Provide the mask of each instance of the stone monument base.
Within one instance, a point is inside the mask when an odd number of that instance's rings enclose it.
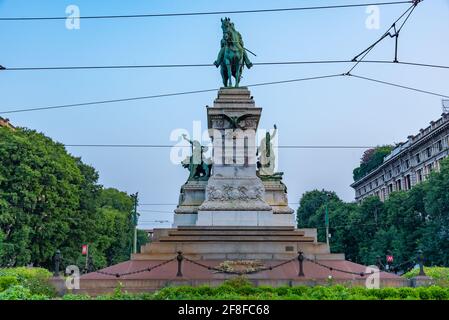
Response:
[[[365,266],[345,260],[344,254],[330,253],[329,247],[324,243],[318,243],[316,229],[296,229],[292,227],[220,227],[183,227],[168,229],[155,229],[152,242],[141,248],[141,253],[133,255],[131,260],[94,272],[81,276],[80,288],[74,292],[95,295],[112,292],[120,283],[127,292],[147,292],[157,290],[167,286],[188,285],[194,286],[203,285],[216,286],[237,275],[214,271],[214,268],[229,262],[239,263],[252,262],[265,267],[264,271],[248,274],[244,276],[256,285],[284,286],[303,285],[326,285],[331,275],[334,283],[365,286],[366,276],[360,275],[367,270]],[[392,274],[380,272],[380,286],[408,286],[408,280]],[[299,275],[298,251],[303,252],[306,259],[303,263],[303,276]],[[178,274],[178,262],[176,258],[180,250],[184,257],[181,268],[182,274]],[[331,266],[331,270],[322,266]]]
[[[198,214],[175,214],[173,227],[188,226],[256,226],[263,227],[270,226],[281,227],[279,226],[288,227],[293,227],[295,224],[295,220],[294,215],[289,212],[284,214],[282,213],[274,213],[271,211],[199,211]]]

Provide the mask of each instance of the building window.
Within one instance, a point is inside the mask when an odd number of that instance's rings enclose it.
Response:
[[[389,184],[388,187],[388,192],[389,194],[393,192],[393,184]]]
[[[375,182],[376,187],[378,187],[379,183],[378,184],[378,179],[376,179]]]
[[[443,145],[442,140],[439,140],[437,143],[438,152],[439,150],[441,152],[443,149]]]
[[[431,149],[429,146],[426,150],[427,157],[430,158],[432,154]]]
[[[417,154],[416,157],[416,162],[419,164],[421,162],[420,155],[421,154]]]
[[[392,170],[389,170],[388,174],[389,172],[389,177],[391,180],[392,176]]]
[[[417,172],[417,180],[418,182],[422,182],[423,180],[423,174],[422,169],[419,169]]]
[[[406,169],[409,169],[410,165],[410,161],[407,159],[405,162]]]
[[[407,175],[405,178],[405,188],[406,190],[410,190],[411,188],[411,182],[410,175]]]
[[[370,181],[369,186],[370,191],[372,188],[372,183]]]
[[[397,165],[396,168],[396,174],[399,175],[401,171],[400,169],[400,165]]]
[[[400,179],[396,181],[396,190],[401,191],[402,189],[401,183],[401,179]]]

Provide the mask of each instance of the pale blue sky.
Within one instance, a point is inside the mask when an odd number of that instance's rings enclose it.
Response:
[[[441,115],[441,98],[353,79],[337,78],[251,89],[257,105],[264,108],[260,127],[269,129],[275,122],[279,129],[279,143],[283,145],[373,145],[400,142]],[[66,30],[64,21],[0,22],[0,64],[7,67],[73,65],[205,63],[213,62],[219,49],[221,33],[219,16],[194,16],[140,19],[106,20],[81,20],[81,30]],[[192,130],[192,121],[199,120],[206,126],[205,105],[212,103],[216,93],[200,94],[133,102],[7,115],[15,125],[36,129],[64,144],[170,144],[169,135],[177,127]],[[246,44],[259,57],[252,57],[253,62],[335,59],[350,59],[379,37],[405,9],[407,5],[380,7],[380,30],[370,30],[365,27],[366,7],[336,10],[230,15]],[[0,111],[13,109],[213,88],[221,85],[220,73],[213,67],[189,69],[90,70],[68,71],[0,72]],[[69,148],[70,152],[98,170],[102,184],[132,193],[139,190],[142,203],[177,203],[180,187],[188,176],[186,170],[169,162],[169,149],[103,149]],[[45,1],[3,0],[0,4],[0,16],[64,16],[66,7],[71,4],[78,5],[83,15],[121,14],[232,10],[322,5],[366,2],[353,0],[303,1],[135,1],[49,0]],[[316,188],[334,190],[345,200],[351,201],[355,195],[349,186],[352,181],[352,169],[357,166],[363,150],[280,150],[278,168],[284,172],[291,202],[297,202],[303,192]],[[425,0],[416,10],[401,34],[399,56],[400,60],[448,65],[449,0]],[[373,65],[363,64],[356,69],[358,74],[447,94],[449,71],[396,65]],[[242,85],[246,84],[345,72],[349,64],[302,66],[257,66],[244,74]],[[369,59],[393,59],[393,41],[389,39],[369,55]],[[170,225],[143,223],[152,220],[171,220],[171,214],[142,212],[142,227]],[[155,206],[144,209],[171,211],[175,206]]]

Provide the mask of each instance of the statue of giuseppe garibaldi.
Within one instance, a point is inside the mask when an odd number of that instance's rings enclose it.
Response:
[[[216,61],[214,63],[217,68],[220,67],[221,74],[224,86],[227,87],[232,87],[232,77],[235,77],[235,87],[238,87],[241,79],[244,66],[250,69],[253,65],[249,59],[246,52],[241,34],[235,29],[234,25],[229,18],[221,19],[222,25],[221,27],[223,31],[223,37],[221,41],[221,48]]]

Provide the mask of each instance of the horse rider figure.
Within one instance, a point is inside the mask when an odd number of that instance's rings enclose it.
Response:
[[[221,19],[222,24],[223,36],[221,43],[221,48],[216,61],[213,63],[217,68],[221,66],[221,73],[225,87],[232,86],[231,74],[236,80],[236,87],[238,87],[243,69],[244,64],[249,69],[253,66],[252,62],[248,58],[241,34],[236,30],[234,24],[230,20],[230,18]]]

